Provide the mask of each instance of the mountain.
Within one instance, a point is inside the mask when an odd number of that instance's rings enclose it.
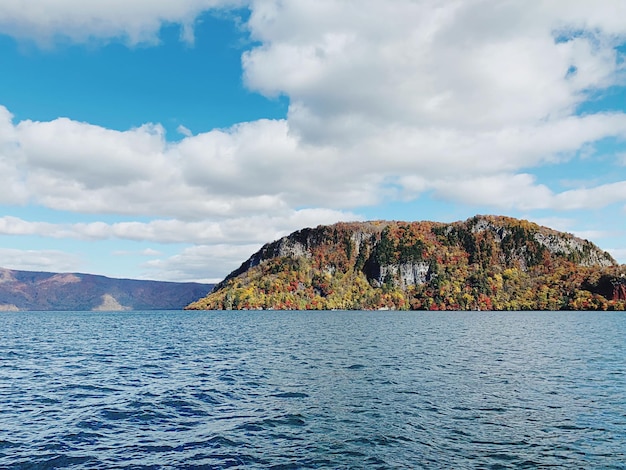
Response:
[[[360,309],[509,310],[614,309],[624,310],[626,305],[626,266],[621,266],[607,253],[588,241],[523,220],[499,216],[476,216],[465,221],[452,223],[380,221],[345,223],[303,229],[264,246],[214,288],[211,294],[189,305],[187,309]]]
[[[210,284],[188,283],[117,279],[87,274],[34,272],[11,270],[0,268],[0,309],[5,311],[32,310],[136,310],[181,309],[190,302],[210,292],[214,285]]]

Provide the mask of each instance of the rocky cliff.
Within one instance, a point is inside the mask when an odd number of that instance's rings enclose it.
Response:
[[[209,284],[164,282],[122,279],[116,279],[88,274],[68,273],[64,274],[10,270],[0,268],[0,311],[37,310],[136,310],[181,309],[190,302],[208,293],[214,286]]]
[[[210,295],[192,304],[187,308],[198,309],[495,309],[500,310],[623,309],[626,298],[625,270],[611,256],[588,241],[523,220],[497,216],[477,216],[465,221],[453,223],[378,221],[358,223],[343,223],[300,230],[264,246],[219,284]]]

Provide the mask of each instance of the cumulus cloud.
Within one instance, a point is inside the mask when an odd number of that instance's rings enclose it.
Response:
[[[436,189],[440,197],[518,208],[542,207],[563,209],[600,206],[623,200],[621,183],[580,191],[569,191],[558,197],[545,198],[546,188],[532,187],[532,176],[518,170],[547,163],[568,162],[583,145],[608,137],[626,135],[626,115],[615,113],[568,117],[548,124],[471,133],[452,128],[435,130],[405,127],[393,129],[384,135],[364,135],[360,142],[343,146],[315,145],[304,142],[292,131],[288,120],[261,120],[187,137],[175,143],[166,142],[162,126],[149,124],[123,132],[61,118],[48,122],[23,121],[15,124],[9,119],[0,124],[0,135],[4,135],[0,164],[5,170],[0,200],[5,203],[31,202],[54,209],[90,213],[113,213],[194,219],[211,217],[234,218],[260,213],[279,216],[301,206],[343,209],[372,205],[393,194],[383,188],[394,180],[404,196],[420,194],[420,189]],[[475,191],[474,179],[494,193],[507,187],[510,177],[519,191],[506,199],[483,197]],[[415,185],[427,180],[429,184]]]
[[[246,27],[254,44],[241,56],[246,87],[267,96],[287,96],[290,104],[285,119],[263,119],[193,134],[179,126],[180,140],[171,143],[158,123],[119,132],[64,117],[47,122],[23,121],[14,123],[9,111],[0,106],[0,169],[3,175],[0,203],[34,204],[65,211],[151,216],[153,221],[62,225],[0,219],[0,231],[29,231],[50,236],[95,239],[111,238],[192,243],[210,251],[212,244],[254,245],[305,225],[357,217],[358,209],[394,198],[409,200],[426,193],[447,201],[523,211],[595,209],[626,201],[626,181],[598,181],[583,187],[560,192],[547,181],[536,178],[535,169],[545,165],[570,165],[583,156],[590,161],[598,157],[588,150],[608,138],[621,147],[626,134],[625,112],[578,112],[581,105],[626,82],[623,44],[626,40],[626,7],[622,0],[591,2],[584,0],[527,1],[471,0],[464,1],[364,0],[357,5],[335,0],[250,0]],[[180,23],[186,39],[191,41],[194,21],[203,10],[229,7],[235,3],[220,0],[144,1],[114,3],[35,0],[27,12],[14,0],[0,5],[0,32],[38,39],[61,35],[70,40],[121,37],[132,44],[155,41],[162,23]],[[159,263],[158,269],[184,277],[176,267],[201,250]],[[614,160],[623,166],[624,147]]]
[[[237,0],[132,0],[94,0],[85,2],[80,0],[29,0],[27,8],[21,0],[4,0],[0,5],[0,33],[12,35],[18,38],[33,39],[41,43],[49,43],[60,37],[79,42],[97,39],[124,38],[131,45],[139,43],[154,43],[158,41],[158,32],[163,24],[174,23],[181,25],[181,39],[189,43],[194,43],[194,22],[201,12],[212,9],[238,6],[241,2]]]
[[[69,181],[81,182],[87,190],[105,187],[125,186],[135,181],[152,178],[167,169],[163,160],[164,138],[164,129],[159,125],[147,124],[138,128],[123,132],[106,129],[102,127],[78,122],[65,118],[61,118],[48,122],[21,121],[15,128],[15,135],[24,164],[42,174],[55,175]]]
[[[249,24],[252,34],[263,43],[244,55],[245,79],[250,87],[268,95],[287,94],[294,104],[291,111],[301,133],[312,140],[324,137],[308,131],[319,120],[329,122],[329,127],[348,122],[362,125],[362,121],[384,126],[399,122],[417,126],[451,126],[466,129],[479,129],[533,123],[538,119],[555,118],[570,114],[590,89],[606,87],[614,82],[617,64],[616,39],[623,38],[626,30],[615,22],[615,8],[624,8],[617,2],[602,2],[604,9],[575,2],[505,2],[478,0],[463,2],[363,1],[357,10],[345,2],[305,0],[298,2],[255,2]]]
[[[0,163],[7,176],[0,200],[11,203],[29,201],[59,210],[118,213],[194,219],[209,217],[239,217],[256,213],[282,214],[297,207],[353,208],[372,205],[395,194],[405,198],[416,197],[423,190],[434,189],[439,197],[519,209],[599,207],[623,199],[619,184],[554,195],[548,187],[533,184],[532,168],[548,163],[566,163],[590,145],[605,138],[626,136],[626,114],[618,113],[575,114],[576,107],[595,93],[622,82],[623,62],[617,47],[626,37],[626,27],[620,25],[610,7],[620,8],[621,3],[603,2],[604,8],[591,8],[584,2],[502,2],[487,0],[462,2],[364,1],[357,10],[344,2],[304,0],[296,2],[251,1],[248,31],[260,43],[243,54],[244,79],[250,88],[268,95],[284,94],[291,99],[287,119],[248,122],[193,135],[181,126],[182,140],[168,143],[159,123],[119,132],[65,118],[44,122],[24,121],[14,124],[7,109],[0,109]],[[122,31],[145,11],[157,21],[180,21],[208,8],[224,7],[227,3],[188,0],[184,2],[133,3],[133,10],[121,4],[115,22]],[[65,21],[88,26],[107,12],[96,2],[70,13],[59,10]],[[40,24],[35,13],[22,13],[20,21]],[[0,18],[16,14],[10,3],[2,7]],[[497,198],[511,182],[518,193]],[[38,0],[43,11],[50,6],[45,0]],[[492,186],[477,192],[476,185]],[[388,191],[390,181],[399,191]]]

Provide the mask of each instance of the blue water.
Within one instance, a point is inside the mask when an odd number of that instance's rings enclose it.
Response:
[[[626,317],[623,313],[347,312],[51,312],[29,313],[1,313],[0,319],[0,468],[270,468],[279,469],[312,468],[626,468]]]

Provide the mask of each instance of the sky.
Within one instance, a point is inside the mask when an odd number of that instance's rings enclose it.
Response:
[[[484,213],[522,218],[588,239],[626,264],[626,2],[620,0],[360,0],[93,0],[30,0],[27,10],[21,0],[1,0],[0,17],[0,266],[10,269],[101,274],[112,277],[205,282],[218,282],[266,243],[302,228],[337,222],[381,219],[453,222]]]

